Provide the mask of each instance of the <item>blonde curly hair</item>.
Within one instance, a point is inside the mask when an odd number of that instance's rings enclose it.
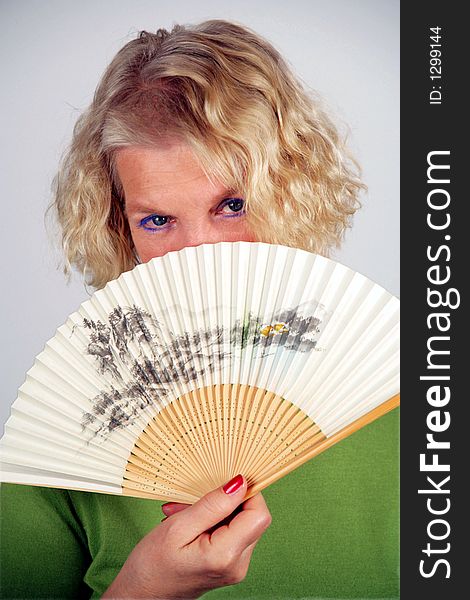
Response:
[[[326,255],[332,246],[338,246],[359,204],[358,195],[363,187],[358,166],[348,152],[335,126],[313,93],[305,90],[277,50],[267,41],[244,26],[223,20],[209,20],[196,25],[175,25],[170,32],[161,28],[155,33],[143,31],[119,51],[104,73],[90,106],[79,118],[75,126],[71,143],[63,157],[53,184],[54,199],[51,205],[61,229],[66,273],[74,266],[84,274],[89,284],[98,288],[135,266],[138,261],[126,217],[123,191],[115,166],[116,151],[127,146],[155,146],[175,138],[189,145],[209,178],[215,178],[245,198],[248,227],[260,241],[297,247]]]

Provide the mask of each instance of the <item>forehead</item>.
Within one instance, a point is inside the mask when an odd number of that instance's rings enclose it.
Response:
[[[208,186],[217,190],[224,188],[222,184],[213,179],[209,180],[190,147],[183,143],[175,143],[157,147],[144,147],[136,146],[123,148],[117,151],[115,158],[116,169],[126,194],[134,190],[150,185],[163,188],[194,184]]]
[[[159,147],[141,147],[137,146],[123,148],[117,151],[115,158],[116,169],[124,190],[125,200],[128,207],[138,203],[156,200],[160,201],[168,201],[186,199],[206,198],[210,201],[217,199],[229,191],[224,185],[216,180],[210,180],[203,170],[190,147],[183,143],[175,143]]]
[[[150,147],[132,146],[123,148],[117,151],[115,161],[118,174],[127,182],[156,176],[160,179],[164,178],[193,179],[204,174],[198,162],[190,148],[186,145],[180,143],[156,147]]]

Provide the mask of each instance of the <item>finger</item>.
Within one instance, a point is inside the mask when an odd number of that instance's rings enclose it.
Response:
[[[243,504],[237,506],[233,512],[227,517],[223,519],[218,523],[207,530],[206,531],[207,534],[212,535],[212,534],[216,529],[225,525],[228,525],[233,518],[242,510],[243,510]]]
[[[243,551],[241,555],[241,560],[245,560],[249,563],[251,559],[252,554],[260,538],[257,539],[257,540],[248,546]]]
[[[191,505],[186,504],[171,502],[164,504],[161,507],[162,511],[166,516],[170,516],[185,509]]]
[[[243,503],[241,511],[230,521],[226,527],[220,527],[213,532],[211,538],[211,544],[218,544],[222,546],[227,544],[233,546],[235,541],[240,552],[257,542],[261,536],[271,523],[272,519],[269,510],[261,493],[260,492]]]
[[[247,486],[245,478],[241,475],[238,475],[226,484],[210,492],[178,515],[177,529],[175,524],[175,532],[178,537],[181,544],[186,545],[190,543],[200,535],[230,515],[243,500],[247,490]]]

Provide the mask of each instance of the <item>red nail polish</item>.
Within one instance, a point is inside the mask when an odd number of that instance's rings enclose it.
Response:
[[[227,494],[233,494],[240,489],[240,488],[243,484],[243,476],[239,474],[232,479],[223,486],[223,491]]]

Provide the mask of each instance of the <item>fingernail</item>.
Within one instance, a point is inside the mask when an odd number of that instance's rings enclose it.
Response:
[[[240,473],[232,479],[223,486],[223,491],[227,494],[233,494],[238,491],[243,484],[243,477]]]

